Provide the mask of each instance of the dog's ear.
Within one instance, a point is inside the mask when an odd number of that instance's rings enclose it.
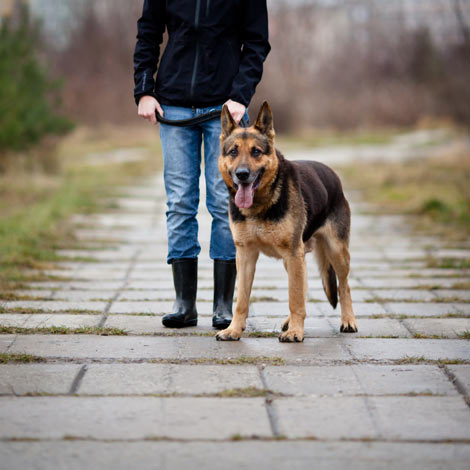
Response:
[[[264,101],[260,109],[258,116],[254,125],[255,128],[267,136],[272,139],[275,134],[273,126],[273,118],[271,109],[267,101]]]
[[[227,105],[224,105],[222,109],[221,117],[221,121],[222,137],[225,138],[227,137],[238,127],[231,114],[229,110]]]

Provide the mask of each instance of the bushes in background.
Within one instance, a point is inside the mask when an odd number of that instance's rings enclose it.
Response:
[[[58,113],[59,103],[59,83],[49,77],[46,69],[40,62],[38,58],[39,30],[38,26],[32,23],[25,9],[16,26],[6,19],[0,27],[0,161],[5,151],[14,150],[22,150],[37,142],[46,135],[55,134],[61,134],[71,129],[73,123]]]

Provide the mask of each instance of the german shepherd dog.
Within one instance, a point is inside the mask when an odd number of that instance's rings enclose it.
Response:
[[[249,301],[257,260],[260,252],[272,257],[281,258],[288,274],[289,292],[289,316],[285,319],[279,338],[280,342],[301,342],[304,338],[304,320],[306,316],[306,303],[307,280],[305,253],[315,251],[325,293],[331,305],[336,309],[338,298],[337,278],[339,282],[339,296],[341,307],[341,332],[350,333],[358,331],[353,311],[348,278],[350,267],[349,243],[350,223],[350,207],[343,193],[340,180],[333,170],[321,163],[310,161],[287,161],[274,146],[273,116],[269,104],[264,101],[254,125],[248,128],[238,127],[225,105],[222,111],[221,120],[221,154],[219,158],[219,169],[229,190],[229,219],[235,245],[238,282],[237,301],[231,325],[216,335],[217,340],[239,340],[245,327],[249,308]]]

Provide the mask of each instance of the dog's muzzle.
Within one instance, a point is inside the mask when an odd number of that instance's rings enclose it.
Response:
[[[246,167],[239,167],[232,173],[232,178],[235,188],[237,191],[235,197],[235,204],[240,208],[248,208],[252,206],[253,202],[254,193],[258,186],[264,170],[260,170],[256,172],[252,172]]]

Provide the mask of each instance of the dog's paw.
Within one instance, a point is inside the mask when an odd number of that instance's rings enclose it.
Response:
[[[303,331],[299,330],[288,329],[288,330],[282,333],[279,337],[279,341],[282,342],[303,342],[304,338],[304,336]]]
[[[216,339],[219,341],[237,341],[241,338],[242,330],[238,331],[234,329],[229,327],[227,329],[220,331],[216,334]]]
[[[357,325],[354,319],[350,320],[347,320],[342,322],[340,329],[340,332],[345,333],[356,333],[358,330]]]

